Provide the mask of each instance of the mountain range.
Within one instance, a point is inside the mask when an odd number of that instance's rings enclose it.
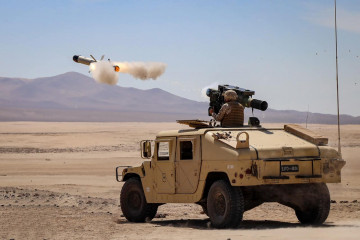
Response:
[[[173,121],[179,119],[211,119],[207,114],[208,103],[194,101],[174,95],[158,88],[146,90],[101,84],[95,82],[92,78],[76,72],[70,72],[55,76],[32,79],[12,78],[0,77],[0,121],[96,121],[115,122],[120,121],[155,122]],[[280,110],[268,109],[265,113],[254,109],[254,114],[263,122],[276,122],[299,123],[313,123],[335,124],[337,120],[337,115],[301,112],[293,110]],[[355,117],[348,115],[341,115],[341,124],[360,124],[360,117]],[[246,109],[246,115],[251,115],[251,109]]]

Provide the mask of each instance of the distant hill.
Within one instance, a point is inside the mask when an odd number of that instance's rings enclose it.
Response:
[[[211,119],[207,115],[208,103],[194,101],[177,96],[160,89],[141,90],[134,88],[127,88],[96,83],[92,78],[75,72],[71,72],[51,77],[32,79],[8,78],[0,77],[0,121],[124,121],[173,121],[177,119]],[[268,109],[265,113],[254,109],[254,114],[264,122],[276,122],[305,123],[307,113],[290,110],[288,111]],[[335,124],[337,120],[335,115],[308,113],[308,123],[316,123]],[[360,118],[347,115],[341,115],[341,122],[345,124],[360,124]],[[248,108],[246,114],[248,115],[252,113]]]
[[[306,122],[316,124],[337,124],[337,115],[328,114],[312,113],[303,112],[292,110],[279,110],[269,109],[264,112],[255,115],[260,119],[261,122],[274,123],[304,123]],[[348,115],[342,114],[344,115],[340,115],[340,120],[341,124],[360,124],[360,116],[356,117]]]
[[[0,121],[13,121],[18,120],[41,121],[172,121],[183,117],[188,118],[194,116],[198,118],[206,116],[206,103],[197,102],[176,96],[160,89],[141,90],[134,88],[126,88],[118,86],[111,86],[97,83],[91,78],[81,74],[73,72],[57,75],[59,76],[33,79],[29,80],[13,78],[0,78],[0,108],[1,112]]]

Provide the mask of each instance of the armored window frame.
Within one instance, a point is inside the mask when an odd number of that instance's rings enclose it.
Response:
[[[156,143],[157,151],[157,160],[160,161],[165,161],[170,160],[170,143],[167,141],[160,141],[162,142],[158,142]],[[167,151],[160,152],[160,150],[162,150],[161,144],[162,146],[163,144],[167,144],[167,147],[168,151],[166,152]]]
[[[182,140],[181,142],[180,140],[180,160],[193,160],[194,154],[194,146],[193,141],[186,140]]]

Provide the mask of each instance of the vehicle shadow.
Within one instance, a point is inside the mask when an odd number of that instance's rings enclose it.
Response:
[[[249,220],[245,220],[235,229],[268,229],[291,228],[299,228],[314,227],[323,228],[338,227],[342,227],[345,225],[336,225],[332,223],[327,223],[319,226],[309,225],[298,223],[293,223],[277,221],[266,220],[262,221]],[[180,228],[191,228],[203,230],[208,229],[214,229],[211,224],[209,219],[204,219],[182,220],[184,219],[178,220],[158,220],[154,219],[149,223],[162,226],[170,226]]]

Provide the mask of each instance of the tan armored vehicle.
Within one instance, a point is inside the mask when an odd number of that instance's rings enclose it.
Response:
[[[141,142],[142,158],[149,158],[140,167],[126,167],[120,173],[119,167],[115,170],[118,181],[125,181],[120,198],[121,208],[125,217],[132,222],[142,222],[150,220],[155,216],[159,205],[167,203],[196,203],[202,206],[205,213],[209,216],[212,226],[217,228],[234,227],[238,226],[242,221],[243,213],[265,202],[277,202],[294,209],[299,222],[306,224],[321,224],[327,219],[330,208],[330,196],[326,183],[339,183],[341,179],[341,170],[345,163],[337,151],[327,145],[327,139],[297,125],[286,125],[282,128],[267,128],[246,126],[238,128],[216,128],[206,127],[189,122],[189,125],[198,128],[192,129],[159,132],[154,141],[146,140]]]

